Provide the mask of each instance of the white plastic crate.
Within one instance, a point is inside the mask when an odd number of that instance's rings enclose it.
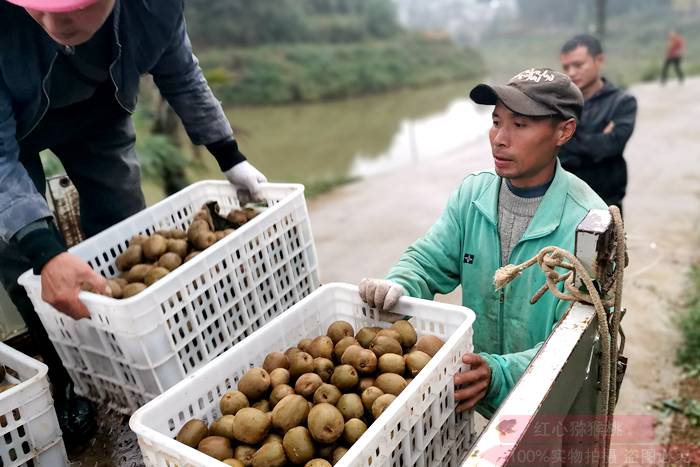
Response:
[[[11,467],[30,465],[37,467],[53,467],[68,466],[68,461],[56,415],[47,377],[48,367],[41,363],[0,342],[0,363],[8,368],[7,382],[17,385],[0,394],[0,466]]]
[[[141,293],[128,299],[118,300],[84,292],[79,296],[91,312],[91,319],[75,321],[42,301],[40,278],[29,271],[18,280],[25,288],[47,332],[73,379],[78,393],[124,413],[130,413],[253,332],[314,290],[319,286],[318,263],[302,186],[290,184],[263,184],[262,192],[268,206],[262,213]],[[234,188],[227,182],[207,181],[195,184],[74,247],[70,251],[88,262],[92,268],[106,277],[116,276],[115,258],[126,249],[128,240],[135,234],[150,234],[160,229],[187,228],[194,214],[207,201],[217,200],[224,213],[239,206]]]
[[[409,316],[419,335],[434,334],[445,340],[445,344],[430,362],[344,456],[336,467],[363,466],[413,466],[458,465],[466,455],[472,440],[471,415],[455,413],[453,376],[462,368],[461,355],[472,351],[472,325],[475,314],[467,308],[411,298],[402,297],[397,306],[396,313]],[[129,425],[137,435],[146,466],[191,467],[221,466],[218,461],[174,440],[175,435],[188,420],[199,417],[209,423],[220,416],[219,399],[229,389],[236,388],[239,380],[249,368],[261,365],[268,352],[283,351],[303,338],[323,335],[331,323],[337,320],[349,321],[357,331],[364,326],[389,326],[378,320],[378,313],[360,300],[357,287],[344,284],[329,284],[323,286],[260,330],[133,414]]]

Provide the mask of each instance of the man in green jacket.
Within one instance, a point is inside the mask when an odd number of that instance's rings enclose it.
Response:
[[[445,211],[424,237],[409,247],[385,279],[363,279],[360,284],[360,294],[363,300],[383,312],[390,310],[402,294],[431,300],[436,293],[445,294],[462,285],[462,304],[475,311],[474,336],[475,354],[466,354],[462,361],[471,368],[454,376],[459,411],[475,408],[484,416],[491,417],[521,376],[537,351],[570,305],[547,293],[533,306],[528,301],[545,282],[541,271],[531,268],[502,290],[495,290],[493,279],[495,271],[503,265],[520,263],[536,255],[544,247],[554,245],[573,252],[576,228],[590,210],[607,208],[600,197],[580,179],[562,169],[557,160],[557,152],[574,134],[583,103],[581,92],[566,75],[547,69],[529,69],[518,74],[503,86],[477,85],[470,93],[471,99],[479,104],[495,106],[492,116],[493,124],[489,133],[495,169],[468,175],[450,198]]]

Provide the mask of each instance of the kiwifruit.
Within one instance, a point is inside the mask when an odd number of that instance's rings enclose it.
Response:
[[[302,351],[302,350],[295,346],[287,349],[284,353],[288,358],[288,359],[294,354]]]
[[[248,220],[247,216],[243,210],[237,210],[232,210],[227,216],[227,220],[237,228],[245,224]]]
[[[286,466],[287,460],[283,446],[281,443],[268,443],[259,448],[253,456],[252,463],[252,467],[281,467]]]
[[[354,331],[353,327],[350,323],[346,321],[339,320],[334,322],[328,327],[326,335],[331,338],[334,345],[338,343],[342,338],[350,336],[350,337],[354,336]]]
[[[209,434],[215,436],[221,436],[225,437],[229,439],[234,439],[233,433],[234,415],[224,415],[220,417],[212,422],[209,428]]]
[[[209,231],[200,230],[187,237],[191,237],[191,242],[193,246],[199,250],[204,250],[208,248],[216,242],[216,236],[213,232]]]
[[[243,408],[236,413],[233,428],[233,434],[236,439],[242,443],[251,444],[260,443],[267,435],[270,428],[270,418],[263,412],[254,408]]]
[[[16,384],[0,384],[0,393],[1,393],[10,389],[16,386]],[[0,421],[3,420],[4,420],[4,416],[0,416]],[[4,423],[0,423],[0,426],[6,425]]]
[[[327,403],[322,403],[314,406],[308,414],[308,428],[312,436],[316,441],[327,444],[335,442],[342,434],[344,429],[344,421],[343,416],[337,408]]]
[[[127,272],[127,276],[126,278],[129,283],[139,282],[143,283],[147,274],[153,267],[152,265],[148,264],[139,264],[134,266]]]
[[[186,240],[172,239],[167,240],[167,252],[176,254],[181,260],[187,256],[188,250],[188,245]]]
[[[192,242],[192,237],[196,232],[203,231],[211,231],[211,226],[208,221],[200,216],[198,212],[187,230],[188,241]]]
[[[343,437],[347,443],[351,446],[364,434],[368,428],[364,422],[358,418],[353,418],[346,421],[344,428]]]
[[[366,377],[361,377],[358,384],[358,391],[360,391],[361,392],[374,385],[374,379],[376,378],[369,376],[364,376]]]
[[[357,371],[350,365],[340,365],[334,369],[334,371],[331,377],[331,383],[337,387],[342,391],[347,391],[353,389],[357,385],[359,378]]]
[[[231,442],[228,438],[220,436],[209,436],[204,438],[198,443],[197,448],[199,451],[221,461],[221,460],[233,457],[233,450]]]
[[[383,412],[396,398],[396,396],[392,394],[383,394],[376,399],[372,405],[372,409],[371,410],[372,414],[375,419],[379,417]]]
[[[317,457],[328,460],[332,460],[333,450],[337,447],[336,443],[327,444],[317,443],[316,445]]]
[[[172,234],[170,229],[160,229],[155,232],[155,234],[159,235],[165,238],[166,240],[172,238]]]
[[[247,397],[249,401],[256,401],[263,397],[266,394],[270,387],[270,378],[268,373],[262,368],[252,368],[246,372],[239,382],[238,385],[238,390],[244,394]]]
[[[421,337],[417,341],[416,346],[416,350],[422,351],[432,357],[437,353],[444,344],[443,340],[435,336],[431,335],[426,335]]]
[[[396,330],[399,334],[399,341],[404,349],[408,349],[415,345],[417,341],[417,334],[415,329],[409,321],[405,320],[398,320],[392,324],[391,328]]]
[[[337,464],[343,456],[347,453],[348,449],[342,446],[339,446],[334,449],[333,454],[332,460],[333,464]]]
[[[342,364],[351,364],[354,359],[356,354],[365,349],[359,345],[350,345],[345,351],[342,355],[340,360]]]
[[[112,298],[119,299],[123,298],[123,292],[122,287],[119,282],[118,282],[114,280],[109,280],[108,279],[107,284],[110,290],[110,294]],[[1,382],[2,378],[0,378]]]
[[[296,352],[289,356],[290,366],[289,370],[291,379],[294,380],[303,374],[313,372],[314,366],[313,362],[313,358],[308,353],[301,351],[303,352]]]
[[[313,340],[314,339],[308,338],[303,338],[305,339],[301,339],[297,345],[297,348],[304,352],[309,353],[309,347]]]
[[[384,335],[380,335],[378,334],[371,343],[369,348],[373,351],[378,359],[382,355],[386,353],[394,353],[399,355],[403,355],[403,350],[399,341],[391,337]]]
[[[119,271],[127,271],[137,264],[141,263],[143,261],[143,257],[142,246],[139,244],[131,244],[125,251],[116,258],[116,265]]]
[[[279,385],[285,385],[289,383],[290,379],[290,374],[288,370],[283,368],[276,368],[270,372],[270,380],[271,388],[275,389],[274,388]]]
[[[427,353],[417,350],[404,356],[405,364],[410,375],[414,377],[428,364],[431,358]]]
[[[302,464],[307,462],[314,458],[315,452],[315,448],[313,440],[310,433],[306,427],[300,426],[291,429],[284,435],[283,444],[284,450],[288,459],[295,464]]]
[[[187,233],[183,230],[179,228],[174,228],[170,230],[170,237],[171,239],[180,240],[185,240],[187,237]]]
[[[294,390],[298,394],[308,399],[312,397],[315,392],[323,383],[322,379],[318,374],[314,373],[305,373],[298,378],[295,384]]]
[[[364,414],[364,407],[360,396],[354,393],[348,393],[341,396],[336,405],[336,407],[341,413],[346,421],[353,418],[361,418]]]
[[[273,370],[278,368],[289,369],[289,359],[281,352],[270,352],[265,358],[263,365],[263,369],[269,373]]]
[[[234,459],[238,460],[244,464],[244,466],[249,467],[252,465],[252,458],[256,451],[255,447],[244,445],[237,445],[234,451]]]
[[[202,206],[200,210],[196,212],[193,218],[192,224],[190,226],[190,230],[194,223],[201,220],[205,223],[207,228],[211,230],[213,227],[213,220],[211,214],[209,210],[206,206]]]
[[[367,349],[363,349],[353,354],[350,364],[356,369],[359,374],[366,375],[374,373],[376,371],[378,363],[378,359],[376,355],[373,351]]]
[[[323,382],[327,382],[329,381],[334,369],[334,365],[332,361],[328,359],[322,357],[318,357],[313,359],[314,372],[320,376]]]
[[[302,425],[306,422],[309,411],[309,405],[304,397],[297,395],[288,395],[278,402],[275,406],[272,412],[272,423],[275,428],[284,433],[293,427]]]
[[[392,394],[397,396],[404,390],[407,385],[406,381],[402,376],[392,373],[385,373],[378,376],[375,380],[375,385],[380,389],[386,394]]]
[[[184,261],[185,263],[191,260],[195,257],[201,253],[201,251],[196,251],[196,250],[191,252],[185,257]]]
[[[367,411],[370,412],[373,404],[376,399],[385,393],[380,389],[374,386],[372,386],[362,391],[361,398],[364,406]]]
[[[227,392],[220,398],[220,410],[223,415],[235,415],[239,410],[250,406],[248,398],[241,392],[232,390]]]
[[[332,467],[332,466],[328,461],[324,459],[317,458],[308,462],[303,466],[306,467]]]
[[[395,329],[391,328],[387,328],[379,331],[375,337],[380,336],[386,336],[391,338],[399,342],[400,344],[400,333]]]
[[[363,348],[369,348],[369,346],[372,341],[376,336],[378,331],[374,328],[368,327],[364,327],[359,330],[355,337],[355,338]]]
[[[193,419],[184,424],[176,436],[176,440],[191,447],[196,448],[200,441],[210,435],[209,434],[206,424],[201,420],[197,419]],[[4,378],[0,377],[0,381]]]
[[[224,231],[215,231],[214,233],[215,237],[215,241],[217,242],[221,240],[225,237],[225,235]]]
[[[148,286],[153,284],[167,275],[170,271],[166,268],[157,266],[159,267],[154,267],[149,270],[144,279],[144,283]]]
[[[343,338],[335,344],[333,354],[336,361],[341,361],[342,356],[346,349],[352,345],[359,345],[359,343],[353,336],[348,336]]]
[[[174,270],[182,264],[182,257],[175,253],[171,252],[167,252],[160,257],[157,263],[160,266],[170,271]]]
[[[329,384],[324,383],[316,390],[313,397],[313,401],[315,404],[324,403],[329,403],[332,405],[336,405],[342,394],[336,386]]]
[[[234,458],[231,458],[221,461],[225,464],[232,467],[246,467],[244,463]]]
[[[273,408],[278,402],[288,395],[295,394],[295,390],[290,386],[286,384],[281,384],[274,387],[271,392],[269,400]]]
[[[263,440],[262,444],[266,444],[270,442],[275,442],[282,443],[284,438],[280,435],[276,433],[271,433]]]
[[[148,238],[148,236],[139,234],[135,234],[137,235],[132,236],[130,240],[129,241],[129,246],[138,245],[143,245],[143,244]]]
[[[326,336],[318,336],[309,344],[307,352],[313,357],[315,358],[319,357],[328,359],[332,359],[333,355],[334,345],[330,337]]]
[[[405,363],[404,356],[391,353],[387,353],[378,358],[378,368],[380,373],[394,373],[399,375],[403,375],[405,370]]]
[[[123,290],[129,282],[124,278],[122,277],[114,277],[116,278],[112,278],[111,280],[117,283],[121,288]]]
[[[136,295],[146,289],[147,287],[145,284],[137,282],[128,284],[123,290],[122,293],[122,297],[125,299]]]
[[[248,221],[249,221],[258,216],[261,212],[256,210],[256,209],[250,207],[247,207],[243,208],[243,211]]]
[[[271,410],[271,405],[268,399],[262,399],[254,403],[252,407],[257,409],[263,412],[264,413],[270,412]]]
[[[154,234],[145,241],[142,246],[143,253],[144,257],[153,260],[157,259],[167,251],[167,243],[166,239],[162,235]]]

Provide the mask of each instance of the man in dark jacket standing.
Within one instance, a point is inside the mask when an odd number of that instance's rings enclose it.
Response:
[[[587,33],[573,37],[562,46],[560,58],[563,70],[580,89],[584,97],[584,106],[579,125],[574,136],[562,149],[559,155],[562,166],[582,179],[609,205],[615,205],[622,209],[622,202],[625,195],[627,182],[627,167],[623,155],[624,149],[634,129],[637,109],[637,103],[634,97],[616,87],[601,75],[604,57],[600,41]]]
[[[264,178],[241,154],[228,121],[218,100],[214,97],[193,54],[183,17],[184,0],[0,0],[0,279],[27,324],[37,348],[48,365],[59,422],[67,445],[88,441],[95,424],[88,403],[74,394],[72,383],[16,277],[29,268],[41,275],[43,299],[76,320],[90,315],[77,297],[82,285],[107,294],[107,282],[79,258],[67,252],[44,197],[45,181],[39,153],[49,148],[57,155],[80,194],[81,224],[86,235],[91,236],[143,209],[145,205],[141,189],[139,163],[135,151],[135,134],[131,118],[136,102],[141,74],[151,74],[160,91],[178,115],[194,144],[205,145],[217,160],[225,177],[237,188],[257,197]]]

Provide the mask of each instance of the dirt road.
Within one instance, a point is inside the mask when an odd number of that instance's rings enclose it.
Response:
[[[700,101],[700,79],[692,79],[681,87],[674,84],[663,88],[656,84],[639,85],[630,89],[639,101],[638,124],[626,152],[629,168],[630,181],[624,207],[630,259],[630,265],[626,272],[624,303],[629,311],[622,324],[627,336],[626,353],[630,359],[628,371],[622,389],[617,413],[633,415],[657,414],[648,406],[656,401],[676,395],[679,372],[673,365],[676,349],[681,339],[673,323],[683,299],[686,272],[693,260],[698,261],[700,206],[700,136],[695,125],[700,119],[700,107],[687,104]],[[356,283],[363,277],[381,277],[398,258],[407,245],[423,234],[440,214],[449,194],[466,174],[476,169],[491,167],[490,152],[486,135],[479,142],[435,160],[345,186],[314,200],[310,207],[313,228],[324,282],[339,281]],[[658,441],[662,442],[668,435],[668,420],[661,420],[656,429]],[[459,297],[454,293],[441,299],[457,304]]]

